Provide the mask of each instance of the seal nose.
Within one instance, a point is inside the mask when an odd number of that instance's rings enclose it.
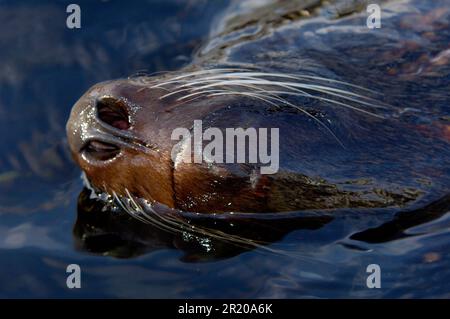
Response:
[[[80,158],[88,162],[93,163],[97,161],[105,161],[116,157],[121,151],[121,138],[126,138],[132,134],[128,131],[131,127],[129,109],[126,101],[111,95],[99,95],[90,94],[81,98],[72,109],[70,117],[66,127],[69,145],[75,158]]]
[[[130,122],[129,118],[128,109],[124,101],[111,96],[105,96],[100,98],[96,101],[96,105],[97,115],[98,119],[111,126],[117,129],[122,130],[126,130],[130,128]]]
[[[124,101],[112,96],[102,96],[95,101],[94,107],[94,111],[96,114],[97,121],[101,122],[119,130],[127,130],[131,127],[129,118],[128,109]],[[100,161],[105,161],[116,157],[120,152],[120,148],[114,143],[115,137],[111,134],[107,134],[107,127],[105,132],[99,135],[100,132],[92,133],[93,137],[89,138],[82,148],[81,151],[85,158],[94,159]],[[93,123],[92,128],[96,127],[95,123]]]

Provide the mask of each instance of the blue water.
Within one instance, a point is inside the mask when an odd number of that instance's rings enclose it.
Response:
[[[269,250],[262,248],[220,254],[228,249],[222,247],[213,252],[203,251],[200,257],[197,249],[186,249],[184,245],[158,234],[140,243],[131,229],[116,231],[114,236],[105,236],[93,243],[87,241],[83,234],[102,230],[73,228],[79,216],[77,201],[83,186],[79,170],[70,159],[65,139],[65,123],[72,105],[86,89],[98,82],[144,72],[177,69],[188,63],[192,53],[207,36],[213,19],[227,5],[227,1],[76,1],[82,7],[82,29],[66,29],[66,7],[71,1],[0,1],[0,62],[0,298],[60,297],[65,298],[91,297],[202,298],[295,298],[310,297],[331,298],[362,297],[409,298],[450,297],[450,230],[449,200],[421,213],[432,215],[423,222],[408,224],[400,235],[373,241],[350,238],[354,234],[389,222],[395,217],[388,212],[356,213],[340,212],[319,226],[292,229],[268,245]],[[74,263],[80,265],[82,273],[82,288],[69,290],[66,285],[66,266]],[[368,264],[378,264],[381,268],[381,289],[369,289],[366,285]]]

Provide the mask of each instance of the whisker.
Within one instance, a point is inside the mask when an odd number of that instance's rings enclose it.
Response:
[[[265,88],[260,88],[256,86],[247,84],[237,84],[234,86],[238,86],[252,89],[256,91],[257,92],[265,92],[267,91],[263,89]],[[198,95],[200,93],[198,92],[194,92],[192,93],[187,95],[179,98],[177,99],[178,101],[183,100],[192,96]],[[224,89],[216,89],[214,90],[208,90],[200,91],[201,94],[209,92],[215,93],[213,92],[220,92],[226,90]],[[300,90],[296,90],[299,92],[309,95],[309,94]],[[185,89],[182,91],[193,91],[190,89]]]
[[[323,77],[309,75],[295,74],[289,74],[275,73],[253,72],[235,72],[233,73],[226,73],[218,75],[208,76],[200,78],[200,80],[215,80],[223,78],[254,78],[252,79],[263,77],[276,77],[289,79],[304,80],[302,79],[317,80],[327,82],[336,83],[347,86],[355,88],[375,94],[379,95],[381,93],[364,87],[352,84],[348,82],[341,81]],[[192,82],[190,81],[186,80],[186,82]]]
[[[361,109],[352,105],[347,104],[334,100],[318,96],[312,95],[303,91],[299,90],[298,89],[299,93],[295,93],[287,91],[275,91],[271,90],[267,91],[261,89],[261,91],[265,94],[281,94],[297,96],[301,96],[310,98],[325,101],[334,104],[346,107],[378,118],[384,119],[384,117],[380,115]],[[243,86],[247,87],[251,87],[253,86],[244,85],[240,85]],[[277,95],[275,95],[275,97],[280,97]]]
[[[347,86],[357,88],[375,94],[381,94],[381,93],[361,86],[355,85],[351,83],[337,80],[323,77],[308,75],[298,74],[292,75],[294,74],[285,75],[287,74],[275,73],[262,73],[264,72],[259,73],[253,72],[254,73],[250,76],[256,76],[256,77],[260,76],[279,77],[283,78],[300,79],[308,79],[324,81],[341,84]],[[251,74],[251,72],[250,72],[246,74]]]
[[[156,85],[152,86],[152,88],[156,88],[169,84],[175,83],[179,80],[190,77],[194,77],[194,76],[213,73],[217,73],[229,71],[245,71],[250,69],[230,68],[218,68],[216,69],[210,69],[192,72],[188,72],[182,75],[181,75],[174,77],[167,81],[163,81],[160,83]]]
[[[248,87],[256,90],[263,91],[266,89],[262,87],[261,88],[253,85],[247,84],[240,82],[233,82],[229,81],[215,82],[212,80],[208,81],[200,81],[203,82],[214,82],[209,86],[213,87],[218,86],[235,86]],[[310,94],[306,92],[297,88],[293,88],[291,87],[285,86],[285,88],[298,92],[305,93],[303,94],[308,95]],[[190,90],[194,91],[198,89],[202,89],[204,87],[195,87],[197,88],[192,88],[180,90],[176,91],[177,93]],[[189,83],[184,85],[178,86],[178,88],[185,87],[189,85],[190,87],[193,83]],[[250,78],[250,77],[247,79],[256,79],[254,78]],[[226,83],[225,85],[222,83]]]
[[[352,109],[356,111],[364,113],[368,115],[382,119],[386,118],[384,116],[373,113],[359,108],[351,105],[347,104],[334,100],[323,97],[311,95],[310,94],[309,98],[320,100],[328,102],[335,104]],[[282,91],[267,91],[267,93],[283,94],[290,95],[294,95],[305,96],[303,95],[290,92]]]
[[[211,87],[220,86],[227,86],[243,84],[256,84],[270,86],[278,86],[286,88],[292,90],[295,88],[301,88],[310,90],[339,97],[344,99],[363,104],[373,107],[379,107],[384,108],[386,107],[375,105],[369,104],[364,101],[355,100],[355,99],[341,94],[345,94],[365,99],[371,100],[371,98],[368,98],[355,93],[345,91],[338,89],[318,85],[304,84],[285,82],[277,82],[265,80],[233,80],[231,81],[223,81],[196,87],[192,88],[192,91],[206,89]]]
[[[134,200],[128,189],[125,189],[129,200],[134,204],[134,208],[125,203],[124,204],[114,191],[114,197],[119,201],[119,205],[129,214],[134,218],[142,222],[147,224],[151,224],[156,227],[164,231],[167,231],[173,233],[179,232],[175,229],[161,223],[145,213],[141,206]],[[145,218],[139,215],[140,212]]]
[[[117,204],[127,213],[132,217],[144,223],[148,224],[148,222],[144,219],[137,215],[125,205],[117,194],[113,190],[113,196]]]
[[[260,94],[244,92],[235,92],[227,91],[225,92],[213,93],[208,96],[229,95],[240,95],[252,97],[259,99],[277,107],[279,106],[277,104],[273,102],[268,100],[267,98],[271,98],[283,103],[296,109],[297,109],[303,113],[310,117],[316,121],[330,133],[337,141],[341,146],[345,148],[343,144],[330,128],[324,123],[319,119],[313,115],[302,108],[291,103],[279,97],[278,98],[274,97],[270,97],[261,96]]]
[[[200,234],[201,235],[207,236],[221,240],[235,243],[239,243],[247,245],[251,245],[255,247],[260,247],[261,244],[268,244],[264,242],[259,242],[228,234],[215,230],[191,225],[185,222],[180,218],[174,218],[167,215],[159,214],[154,211],[151,206],[145,205],[153,215],[161,220],[170,225],[166,225],[161,222],[157,221],[158,225],[168,228],[176,232],[180,232],[180,230],[170,226],[168,226],[172,225],[181,229],[184,230]],[[135,201],[133,197],[127,189],[125,189],[128,197],[138,211],[151,220],[156,221],[155,219],[148,215],[142,207]]]
[[[137,220],[146,224],[150,224],[159,229],[173,233],[179,233],[183,231],[187,231],[194,234],[210,237],[218,240],[226,242],[245,249],[253,248],[257,248],[263,251],[290,257],[298,257],[282,250],[267,247],[268,242],[258,241],[253,240],[239,236],[225,233],[218,230],[191,225],[179,218],[170,217],[170,215],[164,216],[155,212],[149,205],[144,206],[151,212],[154,217],[150,216],[134,198],[126,188],[127,198],[130,201],[131,205],[123,201],[117,193],[113,190],[112,195],[116,202],[122,209],[124,211]],[[139,212],[148,219],[145,219],[138,215]],[[162,220],[163,221],[158,221],[154,216]]]
[[[176,100],[178,101],[182,101],[193,96],[195,96],[207,93],[215,93],[225,91],[223,90],[216,89],[214,90],[208,90],[200,91],[192,93],[191,93]]]

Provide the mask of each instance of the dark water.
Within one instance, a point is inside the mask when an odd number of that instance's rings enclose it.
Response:
[[[226,1],[162,1],[78,1],[82,9],[82,29],[72,30],[65,27],[67,1],[0,1],[0,62],[0,297],[169,297],[205,297],[268,298],[332,297],[430,297],[449,298],[450,292],[449,247],[450,199],[446,198],[422,209],[395,215],[387,211],[337,212],[331,216],[311,216],[290,225],[277,225],[284,233],[265,228],[265,232],[274,232],[272,243],[265,247],[246,251],[222,244],[209,251],[208,244],[186,238],[173,238],[156,230],[143,229],[131,222],[128,233],[122,221],[100,215],[94,203],[83,204],[84,209],[77,210],[77,201],[83,187],[79,170],[71,161],[67,150],[64,127],[71,107],[81,94],[95,82],[124,77],[137,73],[176,69],[188,63],[193,52],[207,35],[213,18],[227,5]],[[66,286],[66,266],[74,263],[80,265],[82,272],[82,288],[70,290]],[[370,264],[379,264],[382,272],[382,289],[368,289],[366,285],[366,267]],[[82,194],[80,202],[87,200]]]

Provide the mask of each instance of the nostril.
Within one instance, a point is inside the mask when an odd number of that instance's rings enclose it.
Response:
[[[126,130],[130,128],[130,124],[128,110],[125,102],[119,99],[112,97],[106,96],[98,99],[96,105],[98,118],[105,123],[116,128],[120,130]]]
[[[120,152],[120,148],[115,145],[108,143],[100,141],[99,141],[94,140],[90,141],[83,147],[82,152],[95,159],[103,161],[111,159],[117,156]]]

